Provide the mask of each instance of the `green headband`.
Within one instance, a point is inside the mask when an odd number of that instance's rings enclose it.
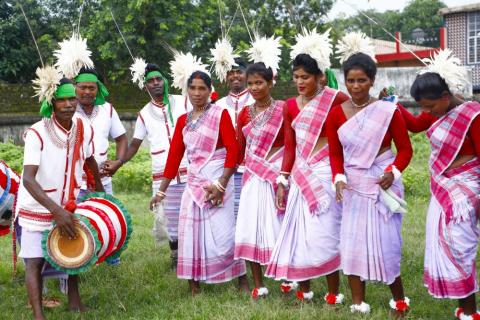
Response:
[[[327,86],[333,89],[338,89],[338,83],[334,73],[331,69],[328,68],[325,70],[325,74],[327,78]]]
[[[169,97],[169,84],[168,80],[164,77],[160,71],[155,70],[147,73],[145,77],[145,81],[147,81],[154,78],[160,78],[162,79],[164,83],[164,87],[163,104],[167,106],[167,112],[172,126],[174,126],[174,122],[170,104]]]
[[[102,105],[105,103],[105,99],[109,94],[108,90],[107,89],[104,84],[100,81],[96,75],[91,73],[80,73],[75,79],[76,83],[89,82],[93,82],[97,83],[98,89],[96,97],[94,103],[94,105]]]
[[[58,86],[54,94],[54,98],[56,99],[69,98],[76,97],[75,89],[74,85],[70,83],[68,83]],[[45,99],[42,102],[40,110],[40,115],[43,117],[50,118],[53,112],[53,104]]]

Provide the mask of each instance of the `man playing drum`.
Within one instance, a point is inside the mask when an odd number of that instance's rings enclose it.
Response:
[[[56,69],[48,67],[37,70],[38,80],[33,82],[38,86],[37,91],[42,102],[40,113],[43,118],[25,131],[25,147],[23,173],[18,195],[16,216],[22,228],[20,257],[24,258],[26,265],[26,286],[35,319],[44,319],[42,307],[42,286],[41,271],[45,261],[42,248],[42,237],[43,231],[51,229],[54,221],[63,235],[73,239],[76,235],[74,216],[70,213],[75,209],[75,199],[79,191],[84,163],[88,165],[95,177],[97,191],[104,191],[100,178],[97,164],[93,155],[93,129],[80,119],[72,121],[77,105],[74,85],[67,78],[62,78]],[[77,276],[70,276],[68,280],[68,302],[70,311],[84,311],[85,307],[80,300]]]

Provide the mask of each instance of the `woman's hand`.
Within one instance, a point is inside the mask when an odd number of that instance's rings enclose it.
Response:
[[[390,188],[394,181],[394,174],[391,172],[386,172],[382,174],[378,183],[382,189],[386,190],[389,188]]]
[[[275,205],[278,210],[285,210],[285,187],[282,185],[284,184],[278,184],[278,186],[275,199]]]
[[[163,201],[165,197],[166,196],[160,195],[156,195],[154,196],[153,196],[150,202],[150,210],[153,211],[156,205],[157,205]]]
[[[346,189],[348,190],[349,189],[348,185],[344,182],[343,181],[339,181],[335,184],[336,194],[336,201],[339,202],[343,201],[343,190]]]
[[[205,200],[206,202],[210,202],[214,206],[220,206],[223,202],[223,194],[214,184],[210,184],[210,185],[204,187],[205,192],[206,192],[205,196]]]

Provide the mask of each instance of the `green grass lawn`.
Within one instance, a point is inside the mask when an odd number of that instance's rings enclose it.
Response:
[[[159,247],[155,245],[151,232],[154,217],[148,211],[149,193],[118,193],[118,195],[133,215],[134,231],[128,250],[123,253],[121,265],[114,267],[109,267],[105,264],[90,269],[81,276],[81,294],[90,311],[83,314],[71,314],[65,310],[66,298],[59,292],[54,281],[48,281],[49,293],[62,298],[63,306],[46,312],[47,319],[170,319],[174,318],[197,319],[375,319],[387,319],[389,314],[388,303],[391,297],[388,286],[371,283],[367,283],[367,302],[371,304],[372,312],[367,316],[352,315],[349,311],[351,300],[346,278],[342,277],[341,290],[346,296],[346,304],[339,307],[327,307],[322,298],[326,290],[325,278],[313,280],[312,289],[315,294],[314,303],[298,304],[294,295],[285,296],[280,293],[279,283],[267,280],[266,284],[271,293],[268,298],[254,302],[249,296],[239,293],[236,289],[236,281],[219,285],[204,285],[202,293],[193,299],[189,294],[187,282],[176,278],[175,274],[169,269],[169,251],[167,246]],[[426,164],[429,150],[423,135],[412,137],[416,153],[411,166],[405,174],[407,185],[407,199],[410,209],[404,218],[403,233],[404,241],[402,265],[402,274],[406,294],[411,300],[412,309],[407,318],[416,319],[453,319],[453,312],[456,305],[453,301],[432,299],[428,294],[422,283],[423,269],[425,216],[428,204],[428,176]],[[24,285],[24,267],[20,261],[17,278],[12,282],[11,236],[0,238],[0,319],[30,319],[31,313],[27,307],[27,297]]]

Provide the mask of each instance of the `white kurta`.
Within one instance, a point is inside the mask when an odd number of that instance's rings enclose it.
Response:
[[[249,89],[245,89],[245,90],[238,94],[231,92],[225,97],[222,98],[216,102],[216,105],[226,109],[228,111],[231,118],[233,122],[234,127],[236,128],[238,114],[243,108],[245,106],[253,104],[255,101],[248,90]]]
[[[156,106],[150,102],[142,108],[138,115],[135,127],[133,138],[141,140],[147,139],[150,145],[150,152],[152,161],[153,193],[157,191],[164,171],[170,147],[170,142],[174,132],[177,119],[191,109],[189,102],[185,103],[185,97],[177,95],[170,95],[169,99],[174,123],[173,127],[169,118],[167,110]],[[179,170],[180,181],[176,179],[172,180],[171,184],[186,181],[186,169],[188,164],[185,156],[182,160]]]
[[[107,102],[102,105],[94,106],[92,113],[87,116],[83,110],[82,106],[78,105],[77,110],[74,117],[79,117],[87,124],[91,125],[94,130],[94,147],[95,145],[94,156],[100,170],[108,156],[109,138],[115,139],[126,133],[126,131],[114,107],[109,103]],[[107,176],[101,177],[103,186],[109,185],[111,182],[111,177]],[[80,189],[87,189],[86,181],[86,177],[85,175]]]
[[[68,132],[57,123],[54,118],[49,119],[45,118],[26,130],[24,137],[25,141],[23,164],[38,166],[38,170],[35,178],[47,195],[56,203],[63,206],[68,200],[72,159],[75,141],[76,129],[72,127]],[[42,231],[51,228],[51,213],[33,198],[24,186],[23,178],[19,188],[17,203],[17,215],[19,211],[19,225],[26,229],[33,231]],[[85,159],[91,156],[94,149],[92,139],[93,132],[90,126],[84,122],[84,139],[81,147],[79,159],[76,163],[75,170],[76,185],[80,185]],[[75,189],[73,194],[78,195],[79,189]]]

